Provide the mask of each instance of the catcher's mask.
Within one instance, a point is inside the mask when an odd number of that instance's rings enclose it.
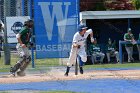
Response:
[[[24,26],[26,26],[30,28],[34,27],[33,26],[33,20],[30,19],[24,22]]]

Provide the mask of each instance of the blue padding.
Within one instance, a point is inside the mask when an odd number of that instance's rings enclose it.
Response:
[[[57,81],[43,82],[29,83],[25,83],[9,84],[0,84],[0,89],[1,91],[18,90],[34,90],[51,91],[72,91],[76,92],[93,93],[140,93],[139,86],[140,88],[140,80],[132,80],[126,79],[128,80],[123,79],[119,80],[120,79],[97,79],[95,80],[81,80],[65,81]]]

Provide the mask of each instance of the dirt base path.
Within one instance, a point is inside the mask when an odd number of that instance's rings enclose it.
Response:
[[[114,79],[140,79],[140,70],[88,70],[83,73],[85,74],[79,74],[76,76],[75,76],[73,71],[70,72],[68,77],[64,76],[64,71],[60,69],[53,69],[46,73],[36,74],[28,74],[27,72],[27,75],[23,77],[15,76],[17,77],[11,77],[8,75],[0,75],[0,83],[15,83],[30,82],[34,82],[49,81],[58,81],[73,80],[86,79],[84,80],[93,79],[105,79],[109,78]]]

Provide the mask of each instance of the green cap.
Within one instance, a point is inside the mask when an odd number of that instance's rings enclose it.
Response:
[[[131,32],[131,28],[128,28],[127,32]]]

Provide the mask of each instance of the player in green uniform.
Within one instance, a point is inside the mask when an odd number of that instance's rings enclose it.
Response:
[[[93,64],[98,61],[101,63],[103,63],[103,58],[104,60],[105,55],[106,54],[102,53],[101,49],[97,42],[96,37],[94,40],[94,44],[93,42],[90,46],[90,51],[92,55],[91,54],[91,59]]]
[[[113,44],[110,38],[109,37],[108,43],[106,49],[107,47],[106,52],[108,63],[110,62],[110,57],[114,57],[115,56],[118,63],[119,61],[119,54],[117,50],[116,52],[116,47],[114,42]]]
[[[33,26],[33,21],[31,20],[27,20],[29,21],[25,21],[23,28],[22,28],[16,36],[16,37],[18,41],[16,48],[20,58],[14,66],[13,67],[12,66],[10,70],[11,76],[15,76],[16,71],[17,73],[17,75],[20,76],[25,76],[25,72],[24,72],[27,67],[29,64],[31,60],[31,54],[30,56],[29,46],[32,45],[34,45],[30,43],[31,33],[31,29]]]
[[[130,42],[130,44],[125,44],[125,48],[127,52],[128,56],[128,62],[134,61],[134,58],[132,57],[133,53],[133,44],[135,44],[134,41],[135,43],[134,36],[131,31],[131,28],[129,28],[127,32],[127,33],[124,34],[124,41]]]

